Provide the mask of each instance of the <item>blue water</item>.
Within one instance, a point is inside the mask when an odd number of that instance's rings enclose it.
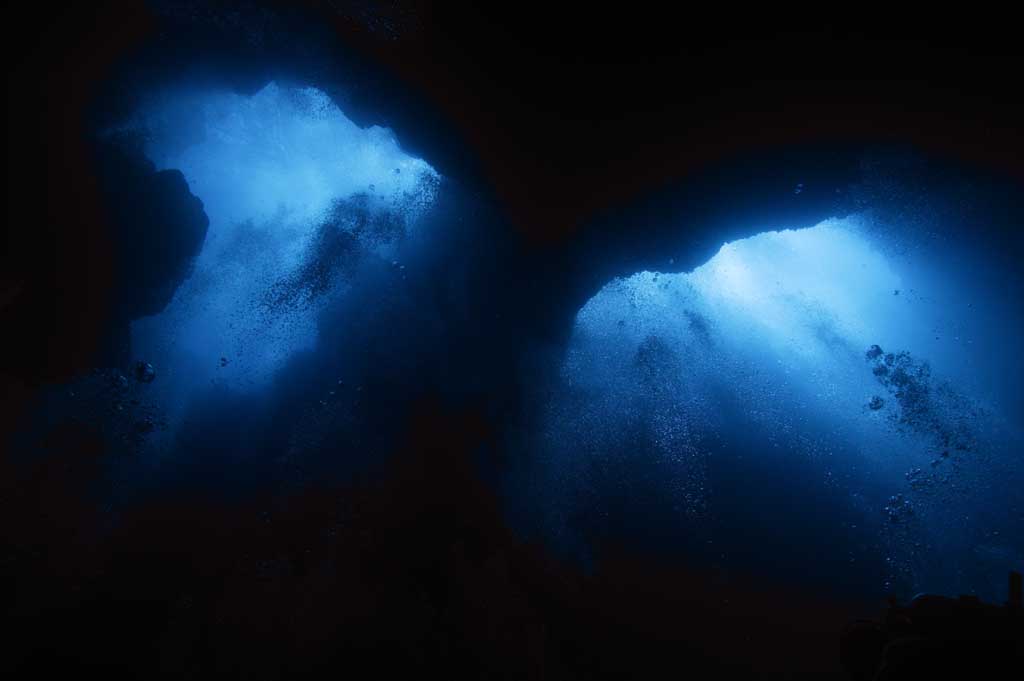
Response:
[[[271,82],[251,96],[199,89],[179,88],[154,94],[124,128],[144,137],[144,151],[159,169],[181,169],[193,194],[201,199],[210,222],[207,238],[190,277],[180,286],[172,302],[160,314],[134,322],[131,330],[133,355],[153,361],[161,379],[153,384],[150,397],[167,406],[168,433],[173,435],[176,416],[210,388],[245,393],[262,391],[295,354],[315,349],[318,341],[318,315],[325,304],[349,290],[354,262],[371,258],[392,262],[400,243],[414,234],[419,218],[434,202],[439,176],[425,161],[407,155],[389,130],[379,127],[359,128],[320,90]]]
[[[550,343],[516,291],[530,264],[473,267],[480,252],[497,263],[514,256],[480,244],[482,231],[462,243],[422,232],[466,221],[464,234],[493,227],[452,198],[438,219],[440,175],[425,161],[406,154],[388,129],[354,125],[322,90],[272,82],[251,96],[186,86],[153,94],[121,129],[144,139],[143,150],[159,169],[179,168],[210,219],[209,233],[190,274],[161,313],[131,323],[132,358],[153,363],[157,379],[144,385],[113,374],[116,410],[133,403],[125,426],[149,461],[162,461],[150,484],[184,470],[225,495],[242,486],[241,476],[315,478],[329,465],[385,454],[393,419],[420,394],[474,395],[479,403],[512,387],[481,385],[484,366],[540,366],[554,347],[554,376],[531,374],[540,385],[521,386],[531,416],[495,424],[515,452],[513,470],[492,472],[511,499],[510,517],[564,556],[590,564],[610,545],[677,557],[694,566],[866,596],[974,593],[996,602],[1005,596],[1005,572],[1024,565],[1023,367],[1018,359],[1024,323],[1008,258],[956,227],[934,228],[943,216],[907,208],[844,213],[816,225],[773,224],[766,214],[755,229],[726,224],[722,234],[752,234],[724,244],[708,261],[685,273],[667,258],[661,266],[610,281],[576,312],[567,344]],[[428,262],[406,287],[406,260],[417,251]],[[678,215],[680,240],[691,226]],[[506,311],[522,321],[501,326]],[[516,372],[486,371],[507,381]]]
[[[868,215],[853,215],[801,229],[779,229],[723,245],[714,257],[691,272],[645,271],[610,282],[578,311],[555,391],[545,409],[533,492],[551,503],[539,513],[545,537],[564,551],[586,560],[595,546],[610,539],[649,551],[694,557],[714,568],[836,586],[861,593],[968,592],[1001,601],[1007,572],[1024,564],[1024,515],[1019,346],[1022,326],[1022,309],[976,275],[971,258],[946,243],[894,232]]]

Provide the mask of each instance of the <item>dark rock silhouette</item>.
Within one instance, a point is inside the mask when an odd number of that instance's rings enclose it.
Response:
[[[916,596],[908,605],[902,605],[893,600],[881,621],[857,621],[848,626],[842,635],[841,654],[844,666],[852,678],[858,681],[897,681],[982,678],[1017,678],[1024,670],[1024,612],[1021,600],[1021,574],[1014,571],[1009,575],[1009,598],[1004,605],[987,604],[969,595],[953,598],[924,594]]]
[[[130,142],[118,140],[97,145],[96,156],[115,247],[114,311],[118,320],[128,321],[161,312],[190,271],[191,262],[203,245],[209,222],[200,200],[192,194],[181,170],[172,169],[159,171]]]

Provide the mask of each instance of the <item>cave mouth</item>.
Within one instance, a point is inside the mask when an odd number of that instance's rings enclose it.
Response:
[[[542,528],[564,549],[585,556],[596,536],[705,559],[717,568],[836,585],[836,580],[874,596],[891,590],[982,593],[995,598],[1013,562],[1024,558],[1024,545],[1014,532],[1012,479],[1019,479],[1019,424],[1014,424],[1014,392],[1002,381],[1015,371],[1003,324],[1019,324],[1019,312],[956,267],[950,244],[916,249],[890,239],[870,215],[853,214],[805,228],[769,231],[724,244],[709,261],[687,273],[644,271],[609,282],[579,310],[539,434],[539,474],[532,480],[549,499]],[[814,551],[814,565],[790,557]]]
[[[133,139],[158,170],[175,169],[183,174],[191,192],[201,200],[210,225],[190,273],[162,312],[133,321],[131,331],[132,355],[153,363],[162,379],[152,385],[166,405],[181,404],[212,385],[238,392],[261,391],[294,354],[313,348],[317,341],[317,311],[352,287],[360,267],[369,262],[395,263],[436,197],[441,177],[427,162],[405,153],[391,131],[378,126],[361,128],[350,120],[324,91],[313,87],[272,81],[250,95],[181,84],[151,93],[128,121],[109,132],[110,136]]]

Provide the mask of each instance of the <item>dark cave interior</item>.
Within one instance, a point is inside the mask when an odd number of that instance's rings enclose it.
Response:
[[[987,16],[825,16],[721,13],[678,17],[664,9],[466,8],[449,3],[128,2],[61,8],[43,5],[7,26],[28,39],[8,67],[8,213],[1,312],[8,343],[0,368],[4,397],[0,482],[3,573],[15,587],[5,609],[15,623],[13,668],[24,677],[102,670],[109,678],[296,678],[410,676],[437,672],[453,678],[937,678],[945,673],[984,677],[1024,657],[1020,612],[999,576],[1022,565],[1019,360],[1024,114],[1016,82],[1024,67],[1013,25]],[[973,323],[979,348],[961,354],[1000,414],[967,432],[937,408],[944,383],[926,381],[918,357],[856,346],[856,365],[881,395],[857,419],[900,406],[896,430],[926,444],[936,472],[965,462],[956,494],[932,472],[896,471],[908,501],[875,501],[867,516],[901,520],[885,542],[961,541],[998,576],[934,582],[950,592],[886,609],[882,561],[898,556],[913,587],[940,550],[892,554],[867,528],[838,537],[831,521],[858,522],[831,487],[808,487],[819,463],[737,465],[765,443],[755,433],[721,446],[718,487],[735,489],[732,514],[706,526],[733,533],[734,561],[719,562],[696,521],[665,520],[678,502],[650,445],[650,423],[619,428],[618,413],[660,414],[680,386],[645,377],[677,368],[679,351],[646,329],[625,365],[644,387],[636,400],[599,407],[564,376],[573,351],[603,370],[616,352],[578,344],[606,329],[578,321],[613,282],[652,272],[679,278],[712,261],[721,248],[772,230],[798,230],[861,214],[894,263],[929,264],[988,299],[941,329],[943,341]],[[380,125],[393,135],[395,159],[425,162],[440,178],[423,215],[376,207],[385,190],[336,192],[326,219],[310,222],[302,264],[275,280],[297,290],[254,284],[236,298],[203,299],[202,286],[225,288],[226,274],[278,265],[286,246],[270,221],[231,239],[188,171],[154,162],[146,136],[110,135],[157,94],[185,86],[250,102],[271,83],[321,92],[359,132]],[[182,329],[188,307],[256,299],[305,314],[276,316],[285,346],[313,327],[316,340],[292,348],[257,380],[241,352],[270,343],[270,322],[250,311],[234,345],[210,346],[208,357],[147,351]],[[935,520],[921,509],[944,506],[977,515],[973,525]],[[550,466],[538,432],[574,457],[564,468]],[[683,326],[704,338],[721,328],[692,313]],[[608,424],[625,445],[585,439]],[[818,435],[821,415],[782,447]],[[234,257],[204,262],[219,238]],[[812,512],[789,504],[804,493]],[[931,245],[960,270],[929,256]],[[716,405],[714,419],[741,407]],[[594,456],[619,446],[623,458]]]

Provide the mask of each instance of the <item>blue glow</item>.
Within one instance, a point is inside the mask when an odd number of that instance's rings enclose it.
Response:
[[[200,197],[213,224],[232,225],[248,220],[265,221],[284,213],[292,223],[310,224],[322,216],[332,200],[363,191],[386,197],[417,190],[423,175],[434,173],[427,163],[404,153],[389,130],[375,126],[362,130],[346,117],[324,92],[308,87],[282,87],[273,81],[250,97],[227,93],[169,92],[149,103],[136,125],[144,126],[152,137],[145,151],[159,168],[177,168],[184,173],[193,192]],[[292,244],[292,250],[298,250],[301,244]]]
[[[405,154],[389,130],[379,127],[359,128],[340,111],[326,94],[314,88],[285,86],[272,82],[251,97],[216,91],[179,89],[154,96],[124,128],[144,134],[146,153],[158,168],[180,168],[211,219],[207,238],[190,278],[180,286],[173,300],[161,314],[132,324],[133,354],[154,363],[161,378],[153,386],[164,404],[180,405],[190,396],[213,385],[244,392],[262,386],[297,352],[313,348],[317,339],[317,314],[326,300],[344,293],[354,282],[332,270],[316,296],[299,294],[284,302],[272,296],[317,258],[318,230],[329,220],[337,222],[331,229],[348,230],[362,256],[390,260],[416,227],[418,218],[434,201],[439,176],[426,162]],[[357,229],[354,220],[337,219],[337,201],[352,200],[371,215],[390,215],[400,228],[384,232]]]
[[[757,485],[791,487],[786,503],[797,507],[825,497],[835,508],[805,508],[803,522],[774,507],[755,511],[779,538],[819,522],[813,514],[835,514],[835,546],[803,547],[801,551],[842,552],[863,539],[864,527],[885,550],[888,588],[1000,594],[1006,570],[1024,561],[1024,538],[1014,531],[1024,518],[1012,505],[1020,503],[1020,367],[1010,361],[1022,327],[1020,312],[976,282],[955,249],[900,245],[884,239],[869,218],[832,219],[809,229],[774,231],[726,244],[711,260],[689,273],[642,272],[610,282],[579,311],[561,371],[561,385],[546,410],[542,483],[558,501],[545,523],[562,545],[573,545],[573,517],[604,518],[644,504],[654,488],[669,496],[676,521],[637,511],[645,532],[658,536],[657,526],[681,522],[675,538],[685,544],[716,520],[717,532],[731,532],[726,510],[764,496],[752,488],[733,488],[726,502],[715,476],[716,457],[734,457],[733,480],[752,475]],[[728,563],[727,536],[710,534],[716,563]],[[849,553],[849,577],[821,568],[825,579],[859,579],[864,570]],[[785,470],[792,479],[756,478],[760,469]],[[735,558],[739,570],[771,558]]]

